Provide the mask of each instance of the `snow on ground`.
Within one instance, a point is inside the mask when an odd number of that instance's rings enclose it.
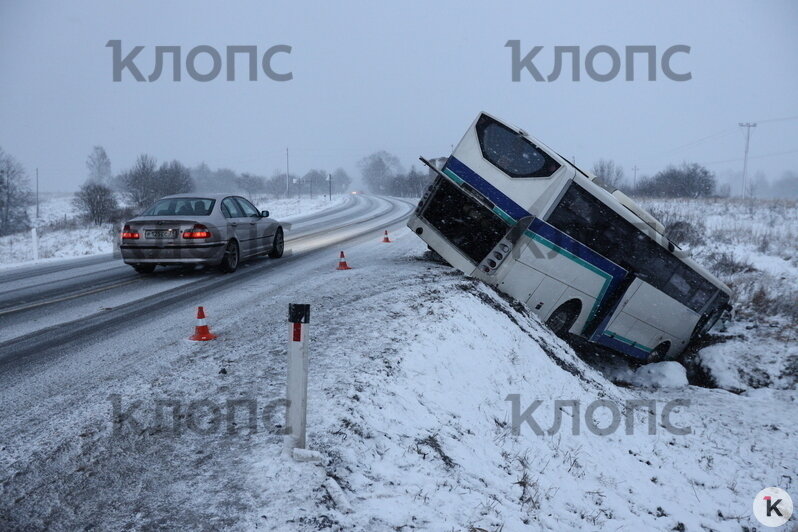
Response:
[[[798,202],[777,200],[712,199],[692,200],[640,200],[641,205],[657,216],[669,228],[677,228],[686,241],[682,244],[699,263],[705,266],[729,286],[734,292],[733,302],[737,319],[726,331],[715,330],[716,339],[723,342],[700,349],[696,356],[697,361],[707,370],[715,385],[735,392],[764,387],[795,389],[798,382]]]
[[[675,362],[640,371],[623,358],[612,362],[632,375],[626,383],[607,376],[602,364],[584,360],[522,308],[447,266],[427,260],[423,243],[405,229],[391,232],[394,244],[381,244],[378,239],[346,249],[351,271],[334,271],[335,258],[296,268],[291,278],[264,278],[205,302],[217,342],[191,343],[169,325],[118,349],[146,351],[154,341],[159,345],[157,368],[146,366],[122,382],[100,376],[91,391],[81,395],[81,407],[58,419],[58,436],[35,426],[23,449],[7,448],[19,462],[0,464],[14,473],[0,488],[15,517],[35,527],[164,528],[220,528],[246,530],[502,530],[753,530],[752,497],[765,486],[780,486],[794,493],[798,458],[798,430],[795,425],[798,394],[793,386],[752,389],[739,393],[688,385]],[[283,314],[287,302],[311,303],[308,447],[326,457],[322,463],[295,462],[283,455],[281,408],[270,419],[272,431],[231,435],[222,430],[173,436],[161,429],[133,428],[109,420],[108,392],[121,394],[124,406],[138,400],[151,407],[152,399],[221,403],[228,398],[258,397],[261,405],[284,396],[286,328],[282,321],[264,328],[264,321],[274,307]],[[616,432],[602,436],[589,431],[585,418],[588,405],[597,399],[622,410],[629,400],[654,401],[654,435],[645,410],[635,409],[627,429],[624,415]],[[577,435],[572,432],[573,406],[561,406],[561,429],[539,435],[524,423],[514,435],[512,398],[517,393],[520,413],[537,400],[542,401],[532,418],[545,431],[554,425],[556,401],[578,401]],[[689,401],[669,418],[676,427],[690,427],[688,435],[669,432],[663,425],[662,410],[673,400]],[[740,357],[739,347],[757,352],[758,345],[725,343],[727,360]],[[592,412],[597,428],[612,422],[609,405]]]
[[[115,224],[108,223],[97,226],[81,222],[72,204],[72,196],[63,195],[50,198],[41,203],[38,234],[39,246],[39,259],[55,259],[99,254],[112,252],[118,241],[119,227]],[[339,205],[346,199],[348,195],[334,195],[331,201],[323,197],[270,200],[264,197],[253,197],[254,204],[262,210],[270,210],[270,216],[276,219],[289,221],[293,218],[308,213],[315,212]],[[30,230],[0,238],[0,266],[33,261],[34,255]],[[31,207],[31,219],[34,219],[35,207]]]
[[[40,198],[39,211],[39,216],[37,220],[36,215],[36,207],[35,203],[29,206],[27,210],[28,214],[30,220],[36,222],[38,226],[67,221],[77,216],[78,212],[73,203],[74,194],[64,193],[43,193]]]
[[[794,417],[798,396],[794,390],[741,396],[687,385],[683,368],[675,362],[657,365],[640,375],[640,388],[619,388],[574,355],[573,351],[530,316],[491,291],[441,266],[416,262],[424,246],[411,243],[409,257],[395,249],[376,264],[346,274],[362,292],[356,304],[345,306],[349,320],[336,320],[333,352],[327,339],[314,338],[317,355],[312,388],[309,446],[330,458],[324,467],[283,462],[276,447],[257,465],[274,496],[258,510],[267,529],[419,530],[561,530],[565,529],[660,530],[736,530],[755,524],[750,514],[752,497],[766,485],[783,485],[798,469],[796,427],[783,421]],[[592,434],[581,419],[581,434],[571,434],[570,408],[564,408],[562,431],[540,436],[524,425],[519,435],[512,435],[510,394],[519,394],[522,411],[535,400],[543,401],[534,418],[543,430],[552,427],[554,400],[579,401],[584,415],[587,404],[600,398],[622,408],[629,399],[656,400],[657,434],[648,435],[645,414],[636,415],[631,436],[622,429],[606,437]],[[673,418],[676,425],[693,429],[688,435],[670,434],[660,425],[663,406],[675,398],[692,402]],[[353,512],[340,513],[322,485],[329,476],[341,485]],[[369,277],[383,278],[380,291],[362,290]],[[608,426],[609,411],[597,410],[598,426]],[[357,344],[346,337],[358,334]]]

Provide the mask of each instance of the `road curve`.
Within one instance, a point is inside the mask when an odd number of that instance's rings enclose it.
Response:
[[[362,195],[342,209],[334,209],[294,220],[286,238],[287,255],[279,260],[258,259],[244,264],[240,270],[231,275],[224,275],[209,271],[186,274],[177,269],[165,270],[162,275],[142,276],[131,272],[129,267],[109,260],[85,261],[76,266],[72,262],[65,268],[35,268],[33,275],[43,278],[77,268],[107,264],[98,270],[85,273],[70,272],[66,279],[40,282],[32,286],[2,291],[8,283],[5,277],[0,284],[0,325],[12,332],[0,338],[0,374],[18,364],[28,364],[104,335],[125,323],[153,320],[176,304],[194,295],[215,293],[234,288],[237,284],[275,270],[286,269],[310,252],[327,248],[395,224],[407,218],[414,205],[403,200]],[[98,311],[85,311],[74,318],[76,302],[85,300]]]

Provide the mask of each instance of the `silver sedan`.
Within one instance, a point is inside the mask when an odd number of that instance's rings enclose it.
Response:
[[[260,255],[267,254],[273,258],[282,257],[284,247],[284,232],[279,222],[270,218],[268,211],[260,211],[244,197],[226,194],[178,194],[164,197],[140,215],[128,221],[122,230],[120,248],[123,261],[141,273],[152,273],[157,265],[191,264],[217,266],[226,272],[234,272],[241,261]]]

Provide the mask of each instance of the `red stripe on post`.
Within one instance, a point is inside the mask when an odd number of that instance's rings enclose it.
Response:
[[[301,323],[293,323],[293,333],[292,340],[295,342],[299,342],[301,341],[301,337],[302,325]]]

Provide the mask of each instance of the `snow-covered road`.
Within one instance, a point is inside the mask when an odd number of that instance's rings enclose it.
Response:
[[[41,355],[43,350],[52,347],[61,349],[74,340],[85,341],[88,335],[107,331],[99,324],[106,324],[115,329],[132,315],[138,321],[158,316],[166,301],[183,299],[190,294],[234,288],[242,276],[261,275],[263,268],[273,268],[272,260],[262,259],[245,263],[237,276],[223,276],[214,271],[188,272],[175,267],[160,271],[154,276],[137,275],[119,259],[107,255],[86,259],[78,259],[2,272],[0,276],[0,366],[9,362],[17,363],[28,354]],[[407,203],[378,197],[354,196],[340,206],[314,214],[284,219],[291,228],[287,231],[286,258],[278,262],[291,262],[292,256],[333,244],[397,221],[410,209]]]
[[[185,349],[195,350],[199,347],[185,340],[193,331],[196,306],[205,305],[213,330],[222,337],[204,349],[223,350],[236,342],[237,328],[255,326],[270,334],[282,329],[285,318],[285,305],[272,306],[255,321],[242,320],[254,307],[254,301],[266,302],[295,293],[314,269],[334,269],[339,246],[346,248],[361,239],[380,239],[383,227],[391,229],[401,223],[414,206],[409,202],[390,198],[362,196],[352,199],[344,209],[292,220],[292,228],[287,237],[287,254],[282,260],[252,260],[231,276],[208,273],[158,275],[113,289],[0,315],[5,342],[0,345],[0,479],[1,486],[0,528],[9,521],[16,524],[27,523],[32,511],[14,503],[23,493],[28,500],[58,498],[65,478],[55,472],[61,463],[68,478],[70,466],[63,462],[84,454],[80,450],[94,431],[90,427],[110,426],[108,397],[112,394],[149,395],[148,387],[159,379],[158,375],[175,362],[174,354]],[[44,280],[61,277],[56,283],[95,278],[96,272],[129,275],[128,268],[109,261],[81,260],[75,268],[53,271],[48,264]],[[30,285],[27,276],[19,275],[2,286],[6,297],[20,289],[46,285]],[[122,468],[115,472],[129,489],[131,475]],[[121,448],[104,447],[104,460],[111,460]],[[16,483],[22,470],[32,473],[33,482]],[[69,502],[62,509],[68,512],[78,512]],[[84,519],[87,507],[79,511]]]
[[[754,389],[738,393],[681,384],[672,389],[625,384],[598,364],[587,363],[525,311],[451,268],[425,259],[424,244],[409,231],[390,225],[393,244],[383,244],[375,224],[388,224],[411,208],[398,206],[396,211],[368,222],[360,237],[357,224],[338,231],[352,271],[334,271],[338,247],[306,248],[283,261],[252,263],[233,284],[185,292],[152,317],[128,305],[114,325],[63,348],[28,354],[24,363],[0,366],[0,528],[101,529],[374,530],[735,530],[757,526],[749,512],[753,495],[767,485],[779,485],[794,492],[798,436],[794,424],[798,396],[794,389]],[[692,427],[689,435],[664,432],[660,415],[653,435],[645,411],[635,412],[632,435],[622,429],[604,437],[588,432],[582,419],[580,434],[571,434],[571,411],[564,410],[562,431],[538,436],[525,426],[519,435],[511,433],[509,394],[519,394],[524,407],[536,399],[545,401],[535,418],[544,429],[552,426],[555,400],[580,401],[582,408],[599,398],[622,407],[627,400],[654,400],[659,410],[673,399],[691,401],[672,418],[676,425]],[[293,462],[281,456],[288,303],[311,303],[308,446],[327,457],[323,464]],[[196,305],[204,305],[217,340],[205,343],[189,342]],[[330,478],[340,485],[351,512],[330,496]],[[327,245],[327,235],[295,243],[299,246]],[[249,416],[250,405],[257,409],[254,427]]]

